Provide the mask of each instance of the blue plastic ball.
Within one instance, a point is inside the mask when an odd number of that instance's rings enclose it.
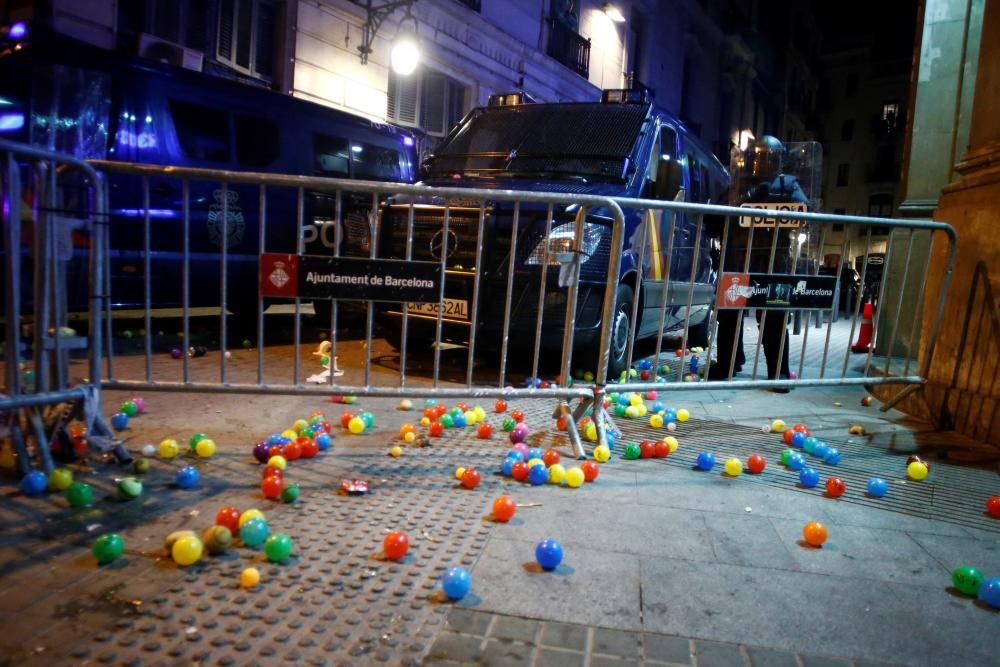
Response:
[[[270,446],[280,446],[285,438],[279,433],[275,433],[268,437],[266,443]]]
[[[868,481],[867,488],[869,494],[874,497],[882,497],[886,495],[888,488],[886,480],[878,477],[873,477]]]
[[[182,489],[189,489],[194,487],[200,480],[200,474],[197,469],[192,466],[186,466],[176,472],[175,481],[178,487]]]
[[[804,468],[806,463],[805,459],[803,455],[797,452],[796,452],[789,456],[788,465],[789,468],[794,471],[800,471]]]
[[[821,442],[817,442],[813,449],[813,454],[820,459],[824,459],[829,451],[830,447],[824,442],[820,441]]]
[[[530,449],[527,458],[529,460],[536,458],[543,459],[544,455],[544,450],[540,448],[535,447]]]
[[[457,414],[453,416],[453,426],[457,428],[464,428],[467,424],[467,420],[464,414]]]
[[[269,525],[262,519],[258,518],[254,518],[247,521],[239,528],[240,537],[246,546],[250,547],[254,547],[258,546],[264,542],[268,536],[269,532]]]
[[[992,577],[984,580],[979,590],[978,594],[978,598],[994,609],[1000,609],[1000,577]]]
[[[617,401],[619,405],[628,406],[630,402],[629,394],[623,393],[618,395],[618,399]]]
[[[536,464],[529,469],[529,480],[532,485],[540,485],[544,484],[548,481],[549,477],[548,469],[546,468],[544,464]]]
[[[521,451],[514,449],[510,449],[506,455],[505,459],[511,459],[515,462],[520,462],[526,460],[524,455]]]
[[[802,432],[797,432],[792,435],[791,440],[792,446],[798,448],[802,448],[804,443],[807,438]]]
[[[125,429],[128,425],[129,419],[127,415],[122,412],[113,414],[110,421],[113,428],[120,431]]]
[[[689,361],[689,372],[696,373],[698,369],[699,365],[699,359],[696,355],[691,357]]]
[[[320,451],[324,451],[332,447],[332,437],[328,433],[322,432],[315,437],[315,441],[320,450]]]
[[[677,418],[677,411],[672,408],[666,410],[663,416],[664,422],[667,423],[671,422],[675,422]]]
[[[42,471],[33,470],[22,478],[20,486],[25,495],[32,496],[40,495],[46,490],[48,482],[47,476]]]
[[[652,410],[654,413],[665,412],[666,409],[664,404],[659,401],[653,402]]]
[[[373,413],[369,412],[364,412],[360,415],[365,425],[365,429],[370,429],[374,424],[374,417]]]
[[[638,366],[639,370],[651,370],[653,367],[652,362],[647,359],[643,359],[638,362]]]
[[[552,539],[544,539],[536,547],[535,553],[536,559],[540,566],[546,570],[553,570],[559,565],[563,557],[563,549],[560,543]]]
[[[503,462],[501,466],[501,473],[506,477],[510,477],[512,474],[513,465],[517,462],[514,458],[508,457]]]
[[[715,458],[713,454],[709,452],[703,451],[697,456],[697,466],[700,470],[707,471],[712,469],[715,464]]]
[[[830,447],[828,451],[824,458],[824,462],[830,465],[835,465],[839,464],[842,458],[841,452],[838,449]]]
[[[800,471],[799,478],[801,484],[807,488],[814,488],[819,483],[820,475],[817,471],[809,467],[805,467]]]
[[[437,400],[433,398],[427,398],[424,402],[424,406],[425,408],[429,407],[433,407],[437,405]]]
[[[449,599],[456,600],[462,599],[469,591],[471,586],[471,577],[468,571],[461,567],[452,567],[445,572],[441,580],[442,588],[445,594]]]
[[[610,430],[606,430],[605,435],[608,448],[613,448],[616,442],[615,435]]]
[[[815,437],[810,436],[805,438],[802,447],[805,452],[812,454],[814,450],[815,446],[818,441]]]

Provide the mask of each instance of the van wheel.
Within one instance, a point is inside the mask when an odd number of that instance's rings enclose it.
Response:
[[[608,367],[608,380],[616,380],[626,368],[629,341],[632,335],[634,326],[631,320],[634,296],[631,287],[627,285],[619,285],[616,292],[616,298],[609,343],[610,349]]]

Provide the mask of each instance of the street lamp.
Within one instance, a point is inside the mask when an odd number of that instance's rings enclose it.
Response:
[[[618,23],[625,22],[625,17],[617,7],[609,2],[603,4],[602,10],[613,22]]]
[[[373,52],[372,46],[375,37],[384,20],[397,9],[404,8],[405,13],[400,23],[400,30],[393,42],[390,58],[393,70],[402,75],[408,75],[414,71],[419,61],[419,52],[416,39],[417,21],[410,11],[415,0],[393,0],[379,6],[373,6],[373,0],[366,0],[367,19],[362,28],[362,44],[358,46],[362,65],[367,64],[369,55]],[[407,21],[412,21],[412,28],[404,27]]]

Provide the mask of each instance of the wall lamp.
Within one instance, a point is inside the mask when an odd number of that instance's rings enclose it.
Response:
[[[618,8],[614,4],[607,2],[603,4],[602,10],[613,22],[620,23],[627,21],[624,16]]]
[[[358,46],[362,65],[367,64],[369,55],[373,52],[372,44],[377,33],[385,19],[398,9],[404,9],[405,13],[400,22],[400,29],[392,44],[391,63],[393,70],[402,75],[407,75],[413,72],[418,64],[420,55],[416,39],[417,21],[411,12],[411,7],[416,0],[393,0],[378,6],[373,6],[373,0],[366,0],[364,7],[367,12],[367,17],[362,29],[362,44]],[[406,25],[412,21],[412,26]]]

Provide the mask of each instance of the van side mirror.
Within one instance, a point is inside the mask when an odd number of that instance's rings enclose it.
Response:
[[[674,200],[680,190],[683,186],[683,174],[681,164],[676,160],[663,160],[660,164],[657,170],[657,174],[654,189],[654,198],[667,201]]]

